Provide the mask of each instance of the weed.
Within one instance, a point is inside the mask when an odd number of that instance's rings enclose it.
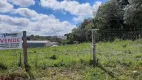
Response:
[[[8,69],[7,68],[4,64],[0,63],[0,69],[4,70]]]
[[[56,55],[52,55],[50,58],[50,59],[55,60],[57,59]]]

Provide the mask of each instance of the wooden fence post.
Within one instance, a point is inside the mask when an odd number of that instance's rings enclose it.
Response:
[[[23,47],[24,59],[24,63],[25,69],[28,65],[27,54],[27,40],[26,35],[26,31],[23,31]]]

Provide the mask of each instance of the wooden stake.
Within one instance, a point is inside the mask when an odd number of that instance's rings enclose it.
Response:
[[[18,66],[21,67],[22,67],[22,64],[21,60],[22,62],[21,58],[22,60],[21,56],[21,52],[18,54],[20,54],[19,58],[19,62]]]
[[[26,31],[23,31],[23,47],[24,59],[24,66],[27,67],[28,66],[27,59],[27,40],[26,35]]]

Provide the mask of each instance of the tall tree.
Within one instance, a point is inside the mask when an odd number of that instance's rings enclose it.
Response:
[[[123,29],[124,25],[123,27],[123,13],[122,6],[121,6],[119,1],[117,0],[112,0],[110,1],[105,4],[104,4],[101,6],[100,7],[96,15],[95,20],[96,21],[95,25],[99,27],[101,31],[102,28],[103,30],[110,29]]]
[[[142,28],[142,20],[141,22],[142,18],[142,5],[141,7],[142,3],[142,0],[127,0],[129,1],[129,5],[127,5],[127,7],[123,10],[125,10],[124,17],[125,22],[130,28],[131,29],[133,30]]]

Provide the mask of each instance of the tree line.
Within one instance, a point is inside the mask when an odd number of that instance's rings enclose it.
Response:
[[[48,40],[52,42],[60,42],[58,43],[62,42],[63,39],[62,39],[57,36],[43,36],[35,35],[31,35],[27,37],[27,40]]]
[[[73,29],[71,33],[67,34],[64,35],[67,36],[68,42],[73,43],[74,41],[85,42],[91,41],[91,33],[90,29],[99,29],[99,31],[97,33],[100,37],[107,32],[111,33],[112,32],[116,31],[118,33],[116,34],[121,34],[123,35],[131,31],[137,31],[141,29],[142,29],[142,0],[110,0],[107,2],[102,4],[99,8],[97,12],[93,12],[94,17],[92,18],[84,19],[84,21],[78,25],[78,27]],[[110,40],[111,38],[110,37],[116,37],[114,36],[109,36]],[[123,30],[123,34],[122,32]]]

